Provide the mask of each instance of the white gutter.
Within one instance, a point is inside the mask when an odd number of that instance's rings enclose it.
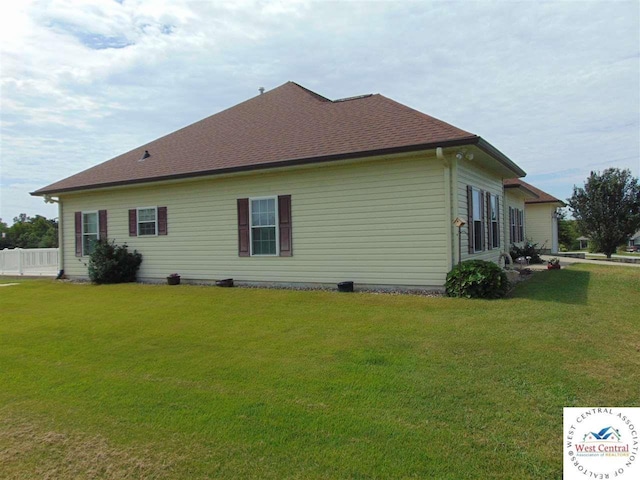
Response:
[[[455,266],[458,261],[458,241],[459,229],[455,228],[453,224],[454,220],[457,216],[457,207],[458,205],[456,192],[457,180],[457,159],[448,159],[444,154],[443,147],[436,147],[436,156],[445,168],[444,173],[445,207],[445,217],[447,237],[447,255],[450,260],[448,268],[450,270]]]
[[[51,195],[45,194],[43,197],[45,203],[58,203],[58,268],[59,272],[64,270],[63,238],[63,205],[59,198],[57,199],[52,198]]]
[[[63,231],[63,203],[58,199],[58,251],[59,255],[58,264],[58,268],[60,272],[64,271],[64,257],[63,240],[64,236]]]

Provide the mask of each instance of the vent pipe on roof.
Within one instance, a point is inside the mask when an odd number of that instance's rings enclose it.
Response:
[[[141,162],[145,160],[145,159],[150,157],[151,156],[147,149],[146,151],[145,149],[143,156],[138,160]]]
[[[259,87],[260,96],[261,95],[264,93],[265,89],[264,87]]]

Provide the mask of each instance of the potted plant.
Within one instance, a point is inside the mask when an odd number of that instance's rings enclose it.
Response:
[[[559,259],[554,257],[555,258],[550,259],[547,264],[547,269],[551,270],[552,269],[559,269],[561,268]]]
[[[178,273],[171,273],[167,278],[166,276],[168,285],[179,285],[181,277],[180,276]]]

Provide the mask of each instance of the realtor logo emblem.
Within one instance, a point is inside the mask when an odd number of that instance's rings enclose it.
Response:
[[[597,440],[604,441],[609,440],[613,441],[617,439],[618,443],[621,439],[619,430],[615,430],[611,427],[604,427],[599,433],[591,432],[585,435],[585,440],[595,441]]]
[[[640,468],[636,460],[640,447],[640,408],[587,407],[583,408],[564,408],[564,437],[563,476],[565,480],[590,478],[633,479],[640,478]]]

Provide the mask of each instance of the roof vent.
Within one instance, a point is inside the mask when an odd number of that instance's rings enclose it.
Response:
[[[141,162],[145,160],[145,159],[150,157],[151,156],[147,149],[146,151],[145,149],[143,156],[139,159],[139,162]]]
[[[264,93],[265,89],[264,87],[259,87],[260,96],[261,95]]]

